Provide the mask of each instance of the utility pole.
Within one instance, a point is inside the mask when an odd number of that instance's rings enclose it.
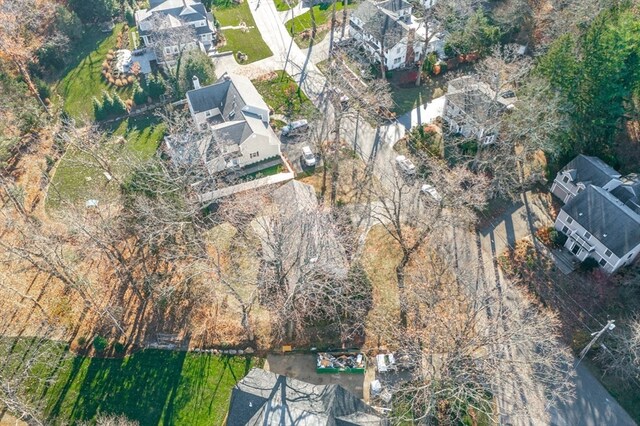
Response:
[[[614,325],[615,320],[608,320],[607,324],[598,332],[591,333],[592,339],[582,351],[581,351],[579,360],[576,364],[576,367],[582,360],[586,355],[591,348],[600,337],[607,331],[612,331],[615,327],[615,323]]]

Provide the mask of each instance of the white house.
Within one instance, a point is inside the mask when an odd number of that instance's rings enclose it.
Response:
[[[499,117],[508,109],[513,107],[514,98],[505,99],[494,91],[489,85],[472,76],[465,76],[450,81],[445,99],[443,118],[448,125],[452,133],[462,134],[466,138],[475,137],[485,145],[493,144],[498,137]]]
[[[190,50],[199,49],[205,52],[209,51],[215,44],[217,37],[217,33],[212,15],[199,0],[150,0],[150,9],[141,9],[135,12],[135,18],[140,36],[146,46],[151,46],[153,36],[159,32],[167,32],[176,31],[182,27],[188,26],[194,29],[194,38],[190,41],[181,45],[175,44],[164,45],[160,47],[160,51],[155,52],[160,65],[173,65],[177,56],[181,50]],[[162,37],[167,40],[172,37]]]
[[[269,109],[249,79],[244,76],[225,74],[215,83],[201,88],[198,79],[194,76],[194,89],[186,93],[188,106],[195,125],[201,136],[197,143],[197,155],[205,164],[210,173],[214,174],[231,169],[235,170],[253,165],[260,162],[280,156],[280,141],[269,125]],[[180,142],[168,139],[165,143],[172,158],[179,158],[183,152],[194,152],[180,146]],[[194,144],[192,140],[183,143]],[[193,161],[192,157],[183,161]]]
[[[392,70],[412,66],[424,59],[426,55],[432,52],[437,52],[440,56],[444,56],[444,33],[436,32],[434,24],[420,21],[413,17],[411,4],[404,0],[387,0],[380,2],[366,0],[349,16],[349,34],[356,43],[364,49],[373,62],[384,62],[385,69]]]
[[[560,211],[555,223],[555,228],[568,236],[565,245],[581,262],[588,257],[594,258],[606,272],[613,273],[623,266],[632,263],[640,251],[640,180],[636,174],[623,177],[599,158],[579,155],[564,167],[557,175],[552,186],[552,192],[566,203]]]

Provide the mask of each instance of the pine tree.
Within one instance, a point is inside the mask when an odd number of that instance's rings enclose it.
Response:
[[[120,96],[116,93],[114,93],[113,98],[112,114],[118,116],[119,116],[123,115],[127,113],[127,109],[126,105]]]
[[[145,92],[137,81],[135,81],[133,85],[133,99],[136,105],[141,105],[145,103],[146,103],[148,95]]]
[[[103,118],[105,118],[110,115],[113,114],[114,102],[108,92],[104,91],[102,93],[102,110]]]
[[[166,85],[164,79],[159,75],[155,75],[149,79],[148,84],[149,95],[154,99],[158,98],[166,92]]]
[[[103,120],[105,117],[103,106],[100,102],[96,97],[93,97],[93,107],[94,115],[97,121]]]

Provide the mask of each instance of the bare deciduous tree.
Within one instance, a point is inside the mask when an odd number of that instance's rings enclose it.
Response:
[[[31,77],[29,70],[29,64],[35,60],[35,53],[51,34],[48,33],[55,16],[55,2],[47,0],[0,0],[0,58],[5,57],[15,66],[26,83],[33,96],[37,98],[46,110],[46,107]]]
[[[406,420],[422,423],[460,421],[472,411],[497,421],[493,398],[503,400],[523,395],[535,395],[540,401],[528,400],[529,406],[522,404],[514,407],[509,416],[524,414],[519,410],[530,410],[525,415],[540,415],[546,405],[563,401],[572,395],[570,381],[572,366],[572,356],[558,338],[559,320],[555,315],[534,304],[527,298],[510,289],[489,289],[467,265],[457,265],[443,242],[415,264],[414,272],[407,277],[409,325],[402,335],[400,346],[406,351],[405,364],[414,370],[413,379],[398,386],[396,396],[402,409],[397,412],[399,420]]]
[[[425,157],[421,165],[429,171],[429,178],[442,200],[434,199],[431,195],[418,193],[414,180],[397,171],[390,176],[381,176],[381,186],[370,185],[374,201],[371,214],[387,231],[400,246],[403,255],[396,268],[396,272],[400,297],[401,322],[406,325],[407,317],[407,306],[404,300],[405,288],[404,276],[406,267],[423,244],[434,231],[450,225],[467,226],[475,221],[475,210],[483,207],[486,200],[487,180],[482,174],[475,174],[462,165],[451,169],[440,161]]]
[[[606,372],[613,374],[629,384],[640,379],[640,315],[636,314],[629,318],[624,324],[616,328],[614,332],[607,334],[605,340],[606,346],[602,347],[597,357],[602,363]]]
[[[52,341],[57,329],[43,321],[39,326],[36,337],[21,337],[0,335],[0,405],[5,406],[15,417],[31,425],[45,425],[43,401],[37,401],[29,394],[35,389],[39,389],[49,385],[55,381],[55,374],[45,377],[42,373],[43,368],[55,373],[60,362],[64,362],[65,356],[59,344]]]

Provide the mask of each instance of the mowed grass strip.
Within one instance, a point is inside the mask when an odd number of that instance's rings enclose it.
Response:
[[[274,0],[275,5],[277,11],[284,11],[289,10],[294,7],[297,6],[298,2],[297,0],[289,0],[291,1],[283,0]]]
[[[109,36],[105,38],[101,32],[96,30],[86,32],[84,41],[75,49],[79,52],[77,61],[70,67],[61,80],[55,87],[56,92],[64,99],[64,110],[71,116],[78,119],[87,118],[91,120],[95,119],[92,102],[94,96],[99,98],[104,89],[112,93],[116,91],[124,101],[130,97],[132,92],[132,85],[122,88],[108,87],[101,74],[102,64],[109,50],[116,50],[116,39],[122,28],[123,24],[117,24]]]
[[[46,423],[51,425],[74,424],[93,420],[98,413],[111,414],[121,414],[144,425],[172,424],[189,425],[222,425],[227,412],[233,387],[256,364],[257,358],[239,356],[235,357],[189,353],[182,351],[145,350],[120,359],[92,358],[70,354],[64,344],[51,342],[42,353],[32,371],[38,377],[29,381],[27,391],[32,400],[40,402],[45,407]],[[21,353],[30,353],[31,339],[7,339],[0,344],[0,353],[11,354],[11,360],[22,362]],[[5,372],[8,368],[19,372],[20,365],[2,365]]]

